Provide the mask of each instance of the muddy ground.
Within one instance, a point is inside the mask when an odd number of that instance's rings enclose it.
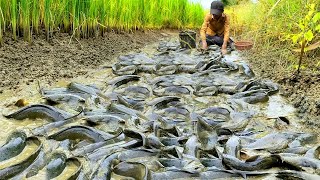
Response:
[[[124,33],[109,33],[102,37],[87,39],[70,39],[70,34],[56,34],[50,41],[46,41],[44,36],[33,40],[31,44],[21,39],[15,42],[11,38],[7,37],[4,39],[4,43],[0,50],[0,62],[1,66],[0,71],[0,92],[10,89],[19,90],[20,84],[27,84],[38,80],[43,83],[48,83],[49,85],[61,78],[72,78],[81,75],[85,75],[91,70],[99,67],[100,65],[110,61],[121,53],[139,49],[147,44],[157,40],[165,33],[158,31],[147,31],[143,32],[136,32],[132,34]]]
[[[5,90],[11,89],[15,91],[19,91],[22,84],[28,84],[34,81],[38,81],[50,85],[58,80],[62,78],[73,78],[81,75],[85,75],[93,69],[100,68],[102,64],[109,62],[120,54],[139,49],[148,44],[156,41],[163,37],[169,35],[164,31],[147,31],[143,32],[136,32],[132,34],[124,33],[117,34],[115,33],[109,33],[104,37],[76,40],[78,39],[70,39],[70,34],[56,34],[50,41],[46,41],[44,37],[39,37],[33,40],[31,44],[22,40],[14,41],[8,37],[4,38],[4,43],[0,50],[0,62],[1,66],[0,73],[0,94]],[[306,123],[320,127],[320,75],[319,71],[303,70],[300,77],[293,77],[291,72],[285,69],[285,65],[276,61],[271,61],[269,55],[257,57],[256,50],[252,50],[243,54],[248,60],[257,75],[262,78],[272,79],[275,82],[279,83],[282,87],[281,93],[288,98],[295,107],[296,107]]]
[[[281,85],[281,89],[280,93],[284,96],[288,98],[292,105],[297,108],[298,112],[300,115],[302,122],[304,122],[308,125],[320,127],[320,69],[314,69],[315,65],[311,63],[313,63],[320,59],[319,53],[312,53],[315,54],[311,57],[304,58],[304,63],[309,64],[309,67],[302,69],[300,74],[298,76],[295,70],[288,68],[288,62],[284,62],[282,59],[275,57],[275,54],[269,53],[271,54],[265,53],[265,57],[260,55],[264,53],[261,53],[259,49],[255,49],[242,53],[246,57],[254,71],[258,77],[271,79],[275,82]]]

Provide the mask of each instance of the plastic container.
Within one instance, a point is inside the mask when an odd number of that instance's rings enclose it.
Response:
[[[237,41],[235,42],[234,43],[234,44],[237,50],[248,50],[252,48],[253,46],[253,42],[249,41]]]
[[[182,31],[179,33],[181,48],[192,49],[192,48],[196,48],[196,32],[188,30],[189,31]]]

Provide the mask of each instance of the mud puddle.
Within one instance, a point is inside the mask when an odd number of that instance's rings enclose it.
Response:
[[[194,50],[181,50],[175,40],[170,38],[170,42],[156,43],[142,49],[140,54],[133,52],[115,59],[110,63],[104,64],[100,69],[91,71],[88,75],[66,80],[60,79],[51,86],[34,82],[29,85],[22,85],[22,92],[7,91],[0,95],[2,113],[7,115],[20,109],[14,105],[17,100],[24,99],[29,105],[49,103],[43,96],[51,90],[55,93],[85,97],[86,102],[60,102],[54,106],[73,115],[82,112],[78,117],[67,119],[70,123],[59,125],[47,119],[42,118],[17,120],[0,117],[3,129],[0,135],[2,144],[6,143],[7,137],[16,130],[25,131],[29,137],[39,137],[44,144],[44,150],[47,159],[56,151],[64,153],[69,160],[77,159],[82,167],[78,173],[79,165],[68,161],[65,168],[56,179],[63,179],[75,173],[77,177],[98,178],[104,179],[107,175],[115,179],[127,178],[144,179],[155,179],[178,178],[190,179],[225,178],[240,178],[244,174],[252,178],[265,178],[283,175],[289,166],[282,169],[278,162],[286,157],[270,155],[273,153],[281,153],[293,147],[310,149],[319,143],[317,131],[303,127],[299,122],[295,108],[288,104],[287,100],[279,95],[277,85],[270,81],[255,77],[249,66],[235,50],[223,58],[217,46],[204,53]],[[235,158],[243,160],[257,156],[263,159],[271,158],[268,166],[249,168],[246,161],[237,162],[228,156],[236,152]],[[32,130],[42,126],[46,128],[49,123],[54,125],[43,134],[35,135]],[[302,176],[298,170],[285,175],[291,177]],[[230,138],[239,138],[239,144],[231,144]],[[254,145],[264,139],[271,144]],[[233,147],[235,152],[231,152],[225,149]],[[41,164],[38,169],[42,169],[47,164]],[[313,175],[315,171],[311,169],[309,174]],[[44,176],[42,170],[38,176]],[[229,169],[237,169],[240,171],[233,171]],[[252,162],[262,160],[258,158]],[[107,139],[100,140],[101,136]],[[68,133],[64,134],[60,130]],[[308,137],[306,141],[303,137]]]

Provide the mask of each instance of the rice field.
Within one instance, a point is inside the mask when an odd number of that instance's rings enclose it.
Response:
[[[67,32],[77,37],[85,38],[100,35],[110,30],[121,31],[133,31],[141,29],[178,28],[199,28],[202,22],[204,11],[201,5],[197,3],[191,3],[187,0],[0,0],[0,42],[5,32],[11,32],[13,38],[22,37],[26,40],[31,41],[32,35],[36,35],[45,31],[47,39],[55,32]]]

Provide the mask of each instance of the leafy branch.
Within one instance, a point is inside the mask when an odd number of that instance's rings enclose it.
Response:
[[[297,49],[293,51],[298,51],[300,52],[300,56],[299,61],[297,72],[299,75],[302,61],[304,53],[309,50],[315,49],[320,47],[320,43],[318,42],[315,43],[309,46],[308,46],[312,40],[314,40],[317,35],[317,33],[320,33],[320,24],[318,23],[320,19],[320,13],[315,10],[316,5],[314,4],[309,4],[308,6],[307,4],[308,10],[308,12],[303,19],[302,19],[298,21],[300,22],[295,24],[299,27],[299,33],[287,35],[286,39],[291,39],[293,44],[297,44],[297,42],[300,46],[300,50]]]

